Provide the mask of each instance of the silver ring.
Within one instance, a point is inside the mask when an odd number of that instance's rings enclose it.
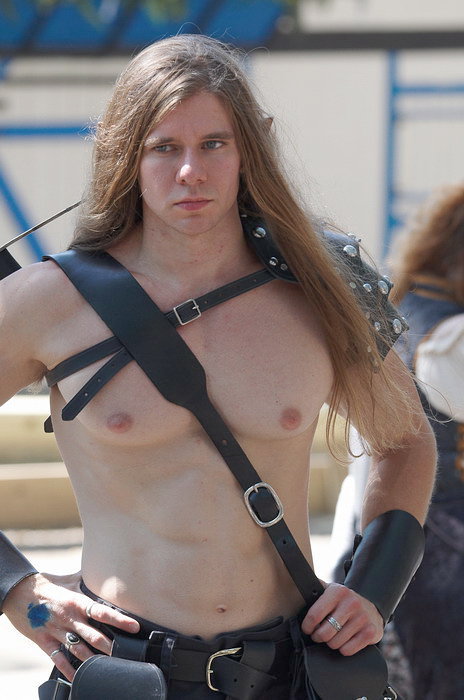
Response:
[[[49,654],[50,658],[52,658],[57,654],[61,652],[61,648],[57,648]]]
[[[342,631],[343,626],[332,616],[327,616],[329,617],[326,617],[327,622],[338,632]]]
[[[88,618],[91,618],[91,611],[93,606],[95,605],[96,601],[91,601],[87,606],[85,611]]]
[[[76,634],[73,632],[70,631],[66,632],[66,642],[67,642],[66,646],[70,645],[71,646],[79,644],[81,641],[80,637]]]

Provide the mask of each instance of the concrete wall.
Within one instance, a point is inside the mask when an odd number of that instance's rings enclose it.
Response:
[[[363,31],[412,30],[436,30],[463,27],[464,23],[463,9],[461,0],[442,0],[435,2],[428,0],[362,0],[330,0],[324,3],[313,2],[313,0],[299,3],[299,21],[302,28],[307,31]]]

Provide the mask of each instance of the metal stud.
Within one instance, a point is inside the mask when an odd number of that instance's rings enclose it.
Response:
[[[372,292],[372,288],[371,284],[367,283],[364,283],[363,285],[363,289],[367,292]]]
[[[390,289],[389,285],[384,279],[380,279],[377,284],[378,284],[378,287],[382,294],[386,295],[389,293]]]
[[[344,246],[343,250],[348,256],[353,257],[357,256],[357,249],[352,245],[348,245]]]
[[[288,266],[284,263],[280,265],[280,269],[284,271],[288,270]]]
[[[278,264],[278,259],[275,257],[271,257],[269,260],[269,264],[274,267]]]
[[[400,334],[402,332],[403,328],[401,321],[397,318],[395,318],[392,320],[392,324],[393,330],[396,334]]]
[[[377,321],[375,322],[373,323],[375,324],[373,324],[376,331],[380,331],[381,327],[381,324]]]
[[[261,238],[265,237],[267,232],[266,231],[263,227],[256,227],[253,231],[253,236],[257,238]]]
[[[356,289],[357,286],[355,282],[350,282],[349,285],[352,289]]]

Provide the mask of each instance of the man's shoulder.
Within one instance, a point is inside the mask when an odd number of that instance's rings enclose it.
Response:
[[[75,291],[60,268],[53,261],[45,261],[27,265],[0,281],[2,301],[10,308],[20,308],[24,310],[35,310],[39,313],[54,311],[65,308]]]

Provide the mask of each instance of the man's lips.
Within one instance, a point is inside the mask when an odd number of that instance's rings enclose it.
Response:
[[[188,198],[175,203],[175,206],[177,206],[188,211],[193,211],[198,210],[204,207],[209,204],[211,200],[203,198]]]

